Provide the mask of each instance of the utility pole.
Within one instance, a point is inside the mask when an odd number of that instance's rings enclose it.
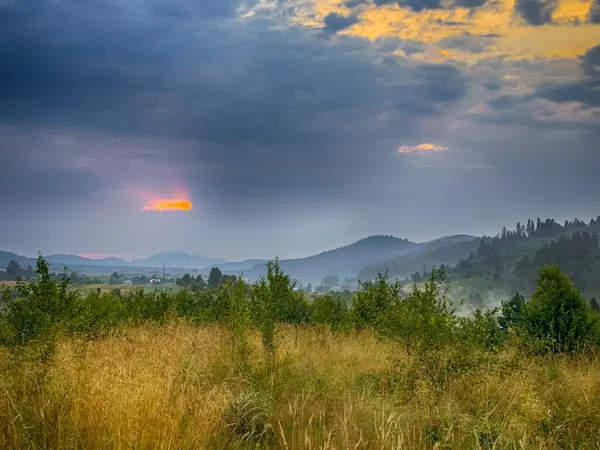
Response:
[[[165,265],[163,262],[163,283],[165,279],[166,278],[165,269]]]

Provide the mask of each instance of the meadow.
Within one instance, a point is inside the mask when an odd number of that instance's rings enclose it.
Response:
[[[399,286],[382,277],[361,287],[349,305],[331,295],[318,296],[311,304],[291,290],[289,280],[276,266],[270,266],[268,277],[250,286],[239,280],[212,291],[173,294],[136,292],[116,297],[111,293],[76,296],[63,285],[45,279],[42,263],[36,281],[0,311],[0,448],[202,449],[206,448],[323,449],[519,449],[600,448],[600,359],[597,318],[566,278],[552,267],[540,275],[538,292],[524,304],[518,295],[503,304],[502,312],[477,310],[469,317],[456,317],[434,279],[400,299]],[[557,334],[539,333],[556,304],[563,310]]]
[[[5,352],[0,358],[0,402],[0,448],[134,448],[145,449],[260,448],[391,449],[448,448],[598,448],[600,436],[600,360],[596,354],[585,357],[525,357],[509,349],[498,362],[464,375],[423,373],[415,366],[412,374],[398,369],[398,359],[410,368],[410,360],[399,347],[379,339],[372,332],[336,334],[313,327],[287,326],[281,330],[277,363],[271,366],[261,357],[259,336],[252,335],[252,369],[243,375],[237,374],[231,359],[227,329],[217,326],[198,326],[178,319],[163,325],[123,326],[99,340],[87,341],[73,337],[60,340],[55,357],[42,363],[23,357],[13,360]]]

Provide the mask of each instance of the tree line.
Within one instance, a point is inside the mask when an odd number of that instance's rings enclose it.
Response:
[[[54,280],[43,257],[38,256],[34,281],[27,283],[20,281],[14,289],[5,288],[2,294],[2,306],[0,310],[0,343],[14,349],[40,342],[47,343],[50,350],[57,337],[65,333],[76,333],[93,337],[124,323],[138,323],[144,321],[165,322],[175,317],[184,317],[196,323],[220,323],[231,330],[233,353],[242,365],[248,363],[245,359],[246,334],[254,328],[262,337],[265,354],[270,358],[276,354],[278,326],[283,323],[324,327],[334,332],[346,332],[372,329],[402,346],[408,354],[425,355],[440,349],[464,366],[500,351],[509,342],[517,342],[519,346],[537,353],[554,352],[574,353],[600,345],[600,316],[580,293],[570,279],[555,266],[544,266],[537,274],[535,292],[527,299],[518,293],[496,309],[478,308],[469,317],[459,316],[456,311],[457,305],[448,300],[443,289],[443,277],[435,269],[422,287],[415,286],[406,294],[402,293],[399,281],[389,281],[387,274],[380,274],[376,280],[359,283],[358,289],[349,301],[336,294],[321,295],[309,300],[302,292],[295,290],[295,282],[281,269],[277,260],[268,262],[266,275],[254,283],[247,283],[240,277],[228,277],[216,285],[216,271],[210,286],[197,287],[194,292],[184,287],[179,293],[155,292],[149,293],[139,288],[125,294],[95,291],[85,295],[69,287],[70,281],[67,276],[60,281]]]

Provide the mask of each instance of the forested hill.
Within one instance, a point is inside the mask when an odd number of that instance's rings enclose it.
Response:
[[[440,267],[442,265],[455,265],[461,258],[466,258],[478,248],[480,239],[473,236],[465,235],[457,235],[437,239],[432,241],[417,245],[408,252],[390,259],[384,261],[380,261],[362,268],[357,275],[358,279],[364,281],[374,279],[378,274],[387,272],[390,277],[404,278],[411,276],[417,272],[430,271],[432,266]]]
[[[459,292],[477,302],[486,296],[486,292],[496,290],[507,294],[520,292],[527,296],[531,294],[535,288],[535,277],[540,268],[547,264],[557,266],[568,275],[586,297],[600,297],[600,251],[598,237],[600,230],[600,217],[587,223],[576,219],[560,224],[551,219],[530,221],[524,226],[518,225],[516,229],[510,231],[505,228],[494,238],[486,238],[482,239],[476,252],[468,258],[463,259],[454,267],[446,271],[447,277],[455,292]]]
[[[280,265],[285,272],[303,283],[318,282],[327,274],[337,275],[341,278],[354,277],[360,269],[366,265],[385,260],[407,252],[419,245],[406,239],[382,235],[375,235],[360,240],[352,244],[304,258],[281,260]],[[244,276],[254,280],[266,272],[266,264],[258,264],[252,270],[244,272]]]

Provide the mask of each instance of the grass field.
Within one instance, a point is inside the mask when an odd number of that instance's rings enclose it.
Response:
[[[12,359],[8,353],[0,353],[0,448],[26,448],[195,449],[208,448],[339,449],[504,448],[517,449],[600,448],[600,358],[596,356],[543,359],[523,356],[512,350],[504,352],[500,361],[464,375],[421,369],[392,344],[379,340],[370,332],[333,335],[324,329],[284,327],[280,335],[277,364],[268,366],[263,360],[259,337],[252,335],[252,367],[236,376],[231,363],[229,336],[218,326],[194,326],[178,319],[166,325],[125,326],[100,339],[89,341],[67,338],[60,341],[55,356],[44,362],[23,355]],[[400,359],[408,371],[393,364]]]

